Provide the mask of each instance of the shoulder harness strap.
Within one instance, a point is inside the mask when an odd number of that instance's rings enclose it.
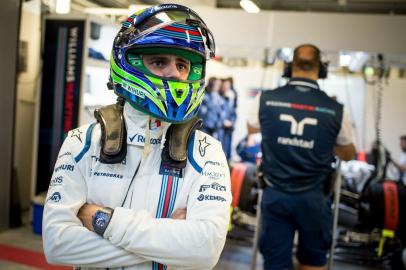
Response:
[[[121,163],[125,159],[127,152],[127,133],[123,113],[124,99],[119,98],[117,103],[111,105],[105,106],[95,110],[94,114],[97,120],[101,126],[101,147],[99,159],[102,163],[110,164]]]
[[[169,128],[166,134],[166,138],[164,148],[161,155],[162,162],[163,164],[173,168],[181,169],[185,167],[187,162],[187,148],[189,139],[192,133],[197,129],[201,128],[202,124],[202,119],[195,117],[188,121],[180,124],[172,124]]]

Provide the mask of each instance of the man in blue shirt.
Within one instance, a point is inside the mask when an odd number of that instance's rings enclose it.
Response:
[[[325,187],[329,180],[335,155],[344,160],[351,160],[355,154],[355,148],[352,142],[351,128],[348,116],[343,110],[343,106],[326,95],[319,87],[317,83],[322,65],[319,48],[310,44],[305,44],[295,48],[291,74],[292,79],[285,86],[269,91],[264,91],[259,98],[258,105],[249,121],[250,131],[261,130],[262,138],[261,146],[263,155],[262,165],[267,186],[264,192],[261,208],[263,212],[259,247],[264,259],[264,269],[293,269],[292,252],[294,233],[298,231],[299,239],[297,251],[297,258],[299,262],[299,269],[325,269],[327,252],[331,244],[332,214],[329,196],[325,191]]]

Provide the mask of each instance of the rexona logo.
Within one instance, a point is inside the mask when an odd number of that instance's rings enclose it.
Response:
[[[61,196],[59,192],[54,192],[48,199],[48,201],[51,201],[56,203],[60,201],[61,200]]]
[[[50,181],[50,186],[57,186],[62,184],[63,180],[63,176],[58,176],[54,178]]]
[[[226,187],[216,182],[211,183],[213,184],[207,185],[201,185],[199,191],[199,192],[203,192],[210,188],[218,191],[226,191]]]
[[[74,165],[63,164],[55,168],[54,172],[59,172],[57,171],[63,170],[74,171]]]
[[[209,200],[212,201],[219,201],[224,202],[227,200],[221,196],[213,195],[206,195],[200,194],[197,199],[199,201]]]

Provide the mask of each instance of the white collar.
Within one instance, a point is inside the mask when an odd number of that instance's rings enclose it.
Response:
[[[127,144],[142,146],[144,146],[146,138],[150,136],[150,144],[152,147],[160,145],[162,149],[165,141],[161,139],[166,137],[165,135],[170,123],[164,122],[161,121],[133,108],[131,105],[126,102],[124,106],[124,112],[123,112],[126,123],[127,133]],[[149,135],[147,132],[147,128],[149,122],[150,124]]]

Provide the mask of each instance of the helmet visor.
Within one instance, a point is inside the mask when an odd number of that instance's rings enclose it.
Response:
[[[167,54],[174,55],[178,56],[186,60],[190,65],[187,81],[193,82],[202,80],[204,77],[204,64],[201,57],[195,53],[180,49],[168,48],[142,48],[138,49],[131,49],[126,52],[126,61],[133,67],[147,74],[152,75],[158,75],[153,73],[145,66],[145,62],[143,60],[143,55],[163,55]]]

